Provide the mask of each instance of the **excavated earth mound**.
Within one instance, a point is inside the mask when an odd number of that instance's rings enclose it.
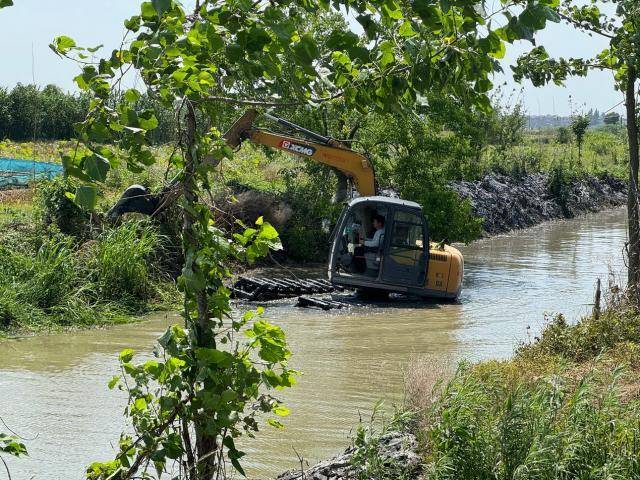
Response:
[[[626,204],[627,184],[622,180],[612,177],[587,177],[583,179],[574,179],[563,185],[554,189],[551,185],[549,173],[530,174],[519,178],[497,173],[489,173],[480,180],[473,182],[461,181],[450,184],[463,198],[470,200],[474,215],[484,218],[483,228],[485,236],[498,234],[513,230],[527,228],[546,221],[571,218],[581,214],[617,207]]]

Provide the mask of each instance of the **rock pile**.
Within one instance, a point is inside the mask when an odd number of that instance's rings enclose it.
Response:
[[[562,186],[562,194],[558,195],[550,186],[550,178],[548,173],[534,173],[519,178],[492,172],[484,176],[481,180],[473,182],[459,181],[451,185],[462,197],[471,200],[474,215],[484,218],[483,228],[485,235],[500,234],[511,230],[527,228],[547,221],[574,217],[579,214],[598,211],[626,204],[627,186],[624,181],[611,177],[588,177],[584,179],[574,179]]]
[[[418,445],[414,435],[409,433],[391,432],[382,436],[378,442],[378,457],[386,464],[401,465],[403,472],[415,472],[415,479],[419,478],[420,458],[417,452]],[[356,480],[359,467],[353,464],[352,459],[356,448],[350,447],[343,454],[315,465],[304,471],[300,470],[291,470],[278,476],[276,480]]]

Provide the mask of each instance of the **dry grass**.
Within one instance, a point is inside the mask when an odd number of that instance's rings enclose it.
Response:
[[[409,362],[404,372],[404,403],[407,408],[420,414],[429,411],[434,401],[440,394],[443,386],[453,375],[455,371],[455,364],[452,358],[448,356],[424,355],[417,355],[410,358]]]
[[[21,189],[0,190],[0,205],[6,206],[23,203],[29,203],[33,200],[34,190],[30,188],[19,188]]]

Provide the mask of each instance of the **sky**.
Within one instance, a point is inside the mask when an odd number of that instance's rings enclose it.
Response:
[[[36,83],[40,85],[55,84],[66,90],[72,91],[76,89],[72,79],[80,70],[73,62],[59,58],[48,47],[55,36],[66,35],[76,40],[77,44],[90,47],[104,44],[104,53],[118,47],[124,33],[123,20],[137,13],[140,2],[135,0],[14,0],[15,6],[0,10],[0,86],[11,87],[18,83]],[[497,85],[507,82],[503,89],[507,98],[522,100],[528,113],[532,115],[544,114],[565,115],[593,108],[605,112],[622,101],[622,95],[613,88],[612,74],[608,72],[595,72],[583,79],[572,79],[566,82],[566,88],[553,86],[535,88],[528,81],[521,85],[514,83],[509,65],[514,64],[517,57],[532,47],[528,42],[509,46],[506,58],[502,61],[505,74],[497,75],[493,82]],[[587,36],[565,25],[550,24],[548,28],[538,35],[538,44],[543,44],[552,55],[581,57],[592,56],[607,46],[606,39]],[[614,111],[623,112],[623,106],[619,105]]]

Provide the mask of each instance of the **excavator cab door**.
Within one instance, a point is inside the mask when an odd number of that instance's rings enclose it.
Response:
[[[407,286],[421,286],[425,283],[429,251],[428,230],[426,221],[421,211],[412,209],[394,209],[392,221],[387,224],[385,238],[385,250],[382,263],[382,274],[381,279],[383,283]]]

